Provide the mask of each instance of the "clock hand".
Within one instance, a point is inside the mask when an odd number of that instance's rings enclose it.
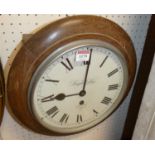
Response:
[[[55,95],[51,95],[46,97],[41,100],[42,102],[46,102],[55,100],[55,99],[60,101],[65,99],[67,97],[75,96],[79,95],[79,93],[66,95],[63,93],[61,93],[59,94],[54,97],[53,96]]]
[[[83,86],[83,88],[81,92],[85,92],[85,90],[87,79],[89,69],[91,61],[92,49],[90,49],[90,55],[89,59],[86,70],[85,75]]]
[[[62,93],[58,94],[55,98],[57,100],[63,100],[67,97],[75,96],[79,95],[79,93],[66,95]]]
[[[54,100],[55,99],[51,97],[55,96],[53,95],[54,94],[50,95],[41,99],[41,102],[45,102]]]

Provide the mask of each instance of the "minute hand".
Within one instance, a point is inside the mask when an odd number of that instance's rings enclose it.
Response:
[[[86,70],[85,75],[83,86],[83,87],[82,91],[86,91],[85,90],[87,79],[88,74],[91,61],[92,51],[92,49],[90,49],[90,55],[89,59]]]

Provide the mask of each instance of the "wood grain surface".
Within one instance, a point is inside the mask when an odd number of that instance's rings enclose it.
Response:
[[[11,66],[8,77],[7,84],[7,91],[8,103],[12,113],[18,121],[26,127],[36,132],[44,134],[53,135],[57,134],[48,130],[38,123],[34,116],[30,111],[28,104],[28,90],[31,79],[35,71],[43,60],[46,58],[54,51],[60,47],[77,40],[86,39],[95,39],[103,41],[111,44],[120,50],[122,54],[125,58],[127,62],[128,66],[129,79],[128,82],[128,87],[124,96],[125,97],[129,90],[133,81],[135,73],[136,67],[136,58],[134,48],[130,39],[126,32],[119,26],[113,22],[102,17],[96,16],[81,15],[79,16],[73,16],[64,18],[54,22],[46,26],[39,31],[32,35],[28,40],[24,42],[22,47],[18,52]]]

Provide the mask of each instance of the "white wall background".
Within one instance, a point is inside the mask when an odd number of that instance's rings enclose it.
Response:
[[[81,133],[68,136],[57,137],[51,136],[47,136],[35,133],[29,130],[24,128],[15,121],[8,112],[5,108],[4,117],[0,131],[3,139],[120,139],[122,132],[130,100],[130,95],[131,97],[132,89],[128,96],[120,107],[107,119],[101,123],[97,126],[93,128]],[[68,16],[66,15],[45,15],[37,14],[33,15],[25,14],[14,14],[16,15],[10,14],[12,15],[0,15],[0,56],[2,60],[3,67],[5,68],[6,63],[10,64],[9,63],[12,58],[10,56],[12,52],[16,52],[16,48],[22,39],[22,35],[30,33],[37,28],[53,21]],[[143,48],[151,15],[118,15],[100,15],[113,21],[120,25],[124,30],[128,33],[132,40],[136,51],[138,66],[140,61]]]

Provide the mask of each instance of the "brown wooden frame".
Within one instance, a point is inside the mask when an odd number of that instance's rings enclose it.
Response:
[[[127,62],[128,66],[129,77],[128,82],[128,87],[124,96],[126,96],[132,84],[134,78],[136,67],[136,60],[135,51],[132,42],[127,34],[123,29],[113,22],[102,17],[96,16],[80,15],[82,16],[73,16],[64,18],[60,20],[54,22],[48,25],[33,35],[23,44],[21,48],[18,52],[11,66],[8,77],[7,84],[7,95],[10,109],[17,120],[25,126],[30,129],[36,132],[44,134],[48,134],[52,135],[53,133],[45,128],[40,124],[38,122],[30,111],[28,104],[28,90],[31,79],[35,71],[41,62],[50,54],[58,48],[64,45],[77,40],[84,39],[95,39],[110,43],[121,51]]]

